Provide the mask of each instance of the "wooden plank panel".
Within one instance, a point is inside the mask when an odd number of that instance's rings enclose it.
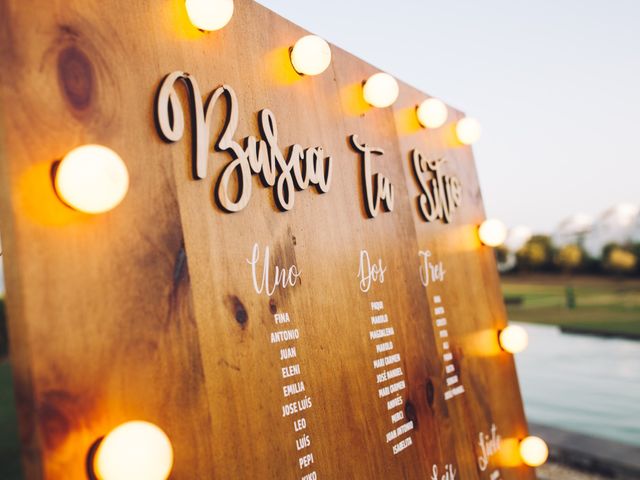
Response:
[[[361,82],[376,69],[333,46],[333,67],[320,77],[298,77],[289,63],[288,48],[306,32],[251,1],[237,1],[233,21],[220,32],[205,34],[190,27],[182,1],[49,2],[47,10],[36,0],[2,2],[1,64],[0,89],[1,224],[7,260],[10,326],[20,401],[28,478],[84,478],[84,458],[92,442],[122,421],[140,417],[155,422],[169,433],[177,455],[173,478],[303,478],[315,471],[322,478],[427,478],[451,465],[461,478],[489,478],[477,468],[477,435],[494,421],[504,437],[526,430],[511,358],[476,351],[505,321],[491,251],[478,248],[474,225],[483,215],[471,152],[451,148],[440,140],[423,145],[430,152],[444,152],[459,163],[466,201],[452,226],[422,225],[415,218],[415,187],[407,167],[408,149],[423,144],[422,132],[406,133],[407,108],[420,94],[404,85],[399,109],[371,109],[360,100]],[[277,188],[266,188],[255,175],[250,180],[251,196],[241,211],[225,214],[216,195],[230,156],[219,149],[210,154],[203,179],[193,179],[193,122],[188,91],[179,83],[174,87],[187,123],[181,140],[166,143],[159,134],[154,103],[163,80],[174,71],[188,72],[200,88],[190,99],[205,100],[219,85],[229,85],[236,94],[238,123],[231,139],[246,149],[243,138],[269,136],[259,128],[260,111],[270,108],[278,128],[271,146],[286,157],[289,146],[322,147],[332,157],[333,175],[327,194],[312,187],[291,193],[296,200],[289,212],[278,209]],[[125,202],[109,214],[89,217],[64,208],[51,188],[50,165],[75,145],[102,142],[122,154],[133,180]],[[459,321],[449,323],[450,345],[465,394],[445,401],[449,372],[431,289],[421,285],[419,250],[427,248],[447,265],[447,282],[441,287],[446,309]],[[359,154],[348,141],[351,134],[386,153],[373,161],[373,169],[390,180],[395,188],[395,209],[368,220],[362,193],[362,166]],[[358,275],[363,252],[386,267],[384,279],[366,289]],[[222,97],[212,113],[208,147],[212,150],[228,117]],[[262,282],[265,269],[272,287],[277,268],[285,271],[291,284],[266,295]],[[502,470],[506,478],[531,478],[529,469]],[[401,360],[383,368],[373,362],[397,354]],[[229,181],[232,202],[237,188],[235,172]],[[400,395],[403,402],[390,408],[387,402]],[[377,346],[392,341],[389,351],[377,351]],[[408,424],[396,438],[389,432]],[[398,385],[398,393],[383,388]]]
[[[92,442],[123,421],[141,418],[160,424],[177,443],[191,447],[176,450],[176,478],[205,478],[212,469],[209,434],[204,421],[209,415],[203,389],[203,375],[194,321],[189,273],[183,261],[184,251],[172,166],[154,161],[161,153],[142,139],[154,135],[152,102],[147,94],[157,79],[152,70],[141,69],[132,74],[129,68],[121,68],[125,52],[137,59],[159,54],[151,42],[130,42],[119,28],[125,23],[133,33],[136,25],[149,23],[144,2],[126,2],[101,9],[102,3],[43,2],[3,1],[1,18],[3,35],[0,68],[2,152],[2,228],[7,273],[7,297],[13,360],[28,478],[85,479],[85,459]],[[91,218],[68,209],[56,198],[50,179],[51,164],[76,145],[95,142],[109,145],[126,158],[132,181],[128,196],[118,210]]]
[[[403,154],[402,158],[420,251],[430,253],[429,262],[435,265],[442,263],[445,272],[443,282],[432,279],[425,288],[432,313],[440,306],[444,311],[440,318],[446,318],[446,326],[441,327],[434,323],[436,331],[447,330],[448,336],[440,345],[443,354],[442,343],[448,341],[453,358],[452,365],[466,391],[449,402],[451,427],[456,437],[456,447],[463,479],[478,468],[477,457],[482,456],[482,448],[479,442],[479,434],[491,434],[492,425],[496,426],[498,434],[504,439],[501,451],[495,455],[482,473],[484,477],[499,469],[503,478],[534,478],[533,470],[521,464],[515,450],[517,440],[526,436],[526,423],[512,356],[503,352],[499,347],[497,333],[506,326],[507,318],[500,289],[494,254],[491,248],[482,246],[477,235],[477,227],[485,218],[479,183],[471,149],[458,142],[455,132],[455,123],[465,115],[450,107],[447,123],[438,129],[425,129],[420,127],[414,110],[428,96],[401,82],[400,96],[394,107],[398,136]],[[462,204],[455,212],[450,223],[440,221],[426,222],[419,211],[418,198],[423,192],[414,172],[412,156],[414,150],[420,151],[428,160],[445,159],[442,169],[444,174],[457,177],[462,185]]]
[[[422,290],[415,256],[417,249],[411,216],[407,189],[403,177],[400,146],[397,139],[392,109],[376,109],[365,104],[361,98],[360,84],[378,70],[335,48],[334,61],[347,132],[358,134],[360,141],[384,150],[384,154],[373,161],[373,170],[389,179],[395,187],[395,207],[393,212],[381,213],[374,219],[360,221],[364,235],[363,243],[367,245],[373,258],[381,257],[391,272],[382,294],[388,303],[399,309],[394,315],[399,333],[409,382],[408,397],[416,411],[418,427],[416,434],[416,445],[424,471],[421,475],[431,475],[434,464],[442,472],[447,464],[456,465],[457,461],[453,449],[451,433],[443,420],[448,414],[442,396],[443,370],[442,362],[436,354],[436,345],[430,324],[432,319]],[[364,219],[363,199],[359,199],[361,214]]]
[[[204,95],[223,82],[231,85],[237,93],[240,109],[237,139],[258,134],[254,120],[260,108],[271,108],[279,122],[279,145],[320,145],[335,159],[332,191],[320,196],[310,190],[296,193],[294,210],[286,213],[277,212],[270,189],[263,189],[257,179],[253,182],[251,201],[245,210],[229,215],[209,204],[215,184],[228,160],[225,154],[213,155],[210,178],[197,182],[190,180],[189,159],[191,144],[187,141],[171,147],[178,182],[190,269],[192,273],[211,409],[212,414],[215,456],[224,477],[289,476],[306,450],[297,453],[292,420],[282,418],[282,363],[268,336],[275,330],[273,312],[287,312],[302,338],[296,342],[303,379],[314,406],[305,413],[317,472],[326,477],[383,475],[388,478],[425,477],[427,460],[438,463],[441,452],[433,409],[427,401],[427,384],[440,385],[441,366],[433,355],[425,365],[425,353],[434,345],[431,330],[422,328],[429,320],[419,318],[426,309],[421,287],[415,281],[413,294],[406,292],[406,276],[419,277],[406,260],[416,248],[400,164],[395,167],[398,191],[398,213],[367,221],[360,197],[360,158],[346,140],[356,126],[373,136],[380,128],[394,129],[392,112],[372,112],[359,122],[343,122],[342,85],[328,74],[317,78],[301,78],[283,85],[280,77],[270,76],[270,57],[262,52],[253,57],[251,46],[260,45],[266,52],[282,52],[305,32],[248,3],[237,8],[235,20],[221,36],[204,39],[218,47],[205,50],[209,63],[193,52],[184,52],[185,68],[199,80]],[[394,428],[384,400],[379,399],[373,360],[378,357],[370,337],[371,302],[381,299],[397,332],[394,341],[401,356],[408,389],[402,407],[418,426],[421,444],[395,457],[385,435]],[[290,289],[278,289],[272,297],[255,294],[247,261],[251,257],[254,244],[260,245],[261,269],[265,246],[271,248],[270,268],[296,265],[302,272],[301,283]],[[366,247],[372,258],[383,256],[390,275],[376,295],[362,295],[357,277],[360,251]],[[357,60],[334,49],[336,72]],[[240,36],[233,28],[278,23],[278,29],[249,28],[250,35]],[[241,67],[246,61],[254,66],[254,75],[248,79]],[[278,441],[261,444],[251,440],[270,435]],[[229,444],[226,432],[233,431],[236,441]],[[417,320],[417,326],[406,325],[409,318]],[[404,343],[417,344],[417,352]],[[237,462],[223,461],[233,455]]]

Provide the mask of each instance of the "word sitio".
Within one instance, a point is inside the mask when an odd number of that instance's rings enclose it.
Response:
[[[450,222],[455,211],[462,204],[462,186],[457,177],[447,175],[443,173],[441,168],[446,159],[427,160],[419,151],[413,150],[412,155],[414,174],[421,190],[420,194],[417,198],[420,213],[426,222],[431,222],[440,219],[446,223]]]

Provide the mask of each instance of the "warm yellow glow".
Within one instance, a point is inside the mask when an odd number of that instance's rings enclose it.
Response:
[[[226,26],[233,16],[234,8],[234,4],[233,0],[186,0],[186,5],[187,13],[191,22],[196,28],[206,31],[213,31],[218,30]]]
[[[480,357],[485,358],[497,356],[503,353],[499,343],[499,339],[494,328],[488,328],[486,329],[474,330],[464,335],[461,340],[461,347],[468,357]]]
[[[298,73],[305,75],[318,75],[325,71],[329,66],[331,62],[331,50],[329,44],[323,39],[314,35],[308,35],[299,39],[295,44],[291,52],[291,61],[294,68]]]
[[[110,432],[101,442],[96,452],[94,464],[94,472],[99,480],[166,480],[170,474],[173,464],[173,451],[171,443],[166,434],[158,427],[151,423],[140,421],[133,421],[122,424]]]
[[[481,134],[481,128],[480,124],[475,118],[466,117],[457,122],[456,128],[456,134],[460,142],[466,145],[470,145],[476,142],[480,138]]]
[[[383,108],[392,105],[398,97],[399,93],[399,87],[397,81],[390,75],[386,73],[376,73],[370,77],[365,83],[363,89],[363,95],[366,102],[374,107]]]
[[[446,105],[441,101],[435,98],[431,98],[422,102],[417,108],[416,113],[419,121],[422,126],[433,129],[438,128],[446,122],[448,115],[448,111]]]
[[[129,184],[129,176],[126,166],[118,154],[106,147],[98,145],[84,145],[69,152],[60,163],[55,174],[55,189],[61,199],[72,208],[87,213],[103,213],[116,207],[123,199],[127,192]]]
[[[499,466],[502,468],[515,468],[521,466],[523,462],[522,461],[519,450],[520,445],[520,441],[518,438],[510,437],[502,437],[500,443],[500,450],[495,454],[494,461],[494,465]]]
[[[481,224],[478,231],[479,237],[482,243],[491,247],[496,247],[502,245],[506,239],[507,235],[507,230],[505,225],[500,220],[494,219],[488,219]]]
[[[528,342],[528,335],[525,329],[516,325],[508,326],[500,332],[499,337],[500,345],[504,351],[514,354],[521,352],[526,349]]]
[[[540,437],[530,436],[523,439],[520,443],[520,455],[524,463],[532,467],[536,467],[545,463],[548,457],[549,452],[546,443]]]

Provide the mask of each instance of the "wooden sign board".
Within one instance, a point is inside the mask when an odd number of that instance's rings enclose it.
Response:
[[[0,2],[0,112],[1,220],[7,280],[10,337],[27,478],[86,479],[87,453],[99,438],[124,421],[140,419],[156,423],[170,436],[176,456],[171,479],[292,478],[530,479],[535,474],[517,458],[517,442],[527,431],[512,357],[498,348],[497,333],[507,322],[492,250],[479,243],[476,230],[484,215],[472,152],[454,140],[453,127],[462,114],[450,107],[448,124],[434,131],[419,128],[414,107],[428,96],[403,83],[395,106],[376,110],[362,102],[362,81],[377,70],[333,45],[331,68],[315,78],[297,75],[289,62],[289,47],[306,32],[250,0],[237,0],[233,19],[222,31],[206,34],[190,26],[182,0],[89,2],[6,0]],[[88,215],[69,209],[57,197],[52,184],[52,166],[74,147],[93,143],[105,145],[122,155],[132,179],[126,199],[106,214]]]

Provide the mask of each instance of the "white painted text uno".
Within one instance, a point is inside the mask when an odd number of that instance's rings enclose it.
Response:
[[[265,293],[268,297],[272,296],[277,288],[286,288],[295,286],[303,271],[297,269],[297,265],[292,265],[288,267],[275,266],[272,279],[270,278],[271,272],[269,246],[265,247],[264,254],[262,272],[259,272],[260,250],[257,242],[253,247],[251,259],[246,260],[249,265],[251,265],[253,286],[257,294]]]

